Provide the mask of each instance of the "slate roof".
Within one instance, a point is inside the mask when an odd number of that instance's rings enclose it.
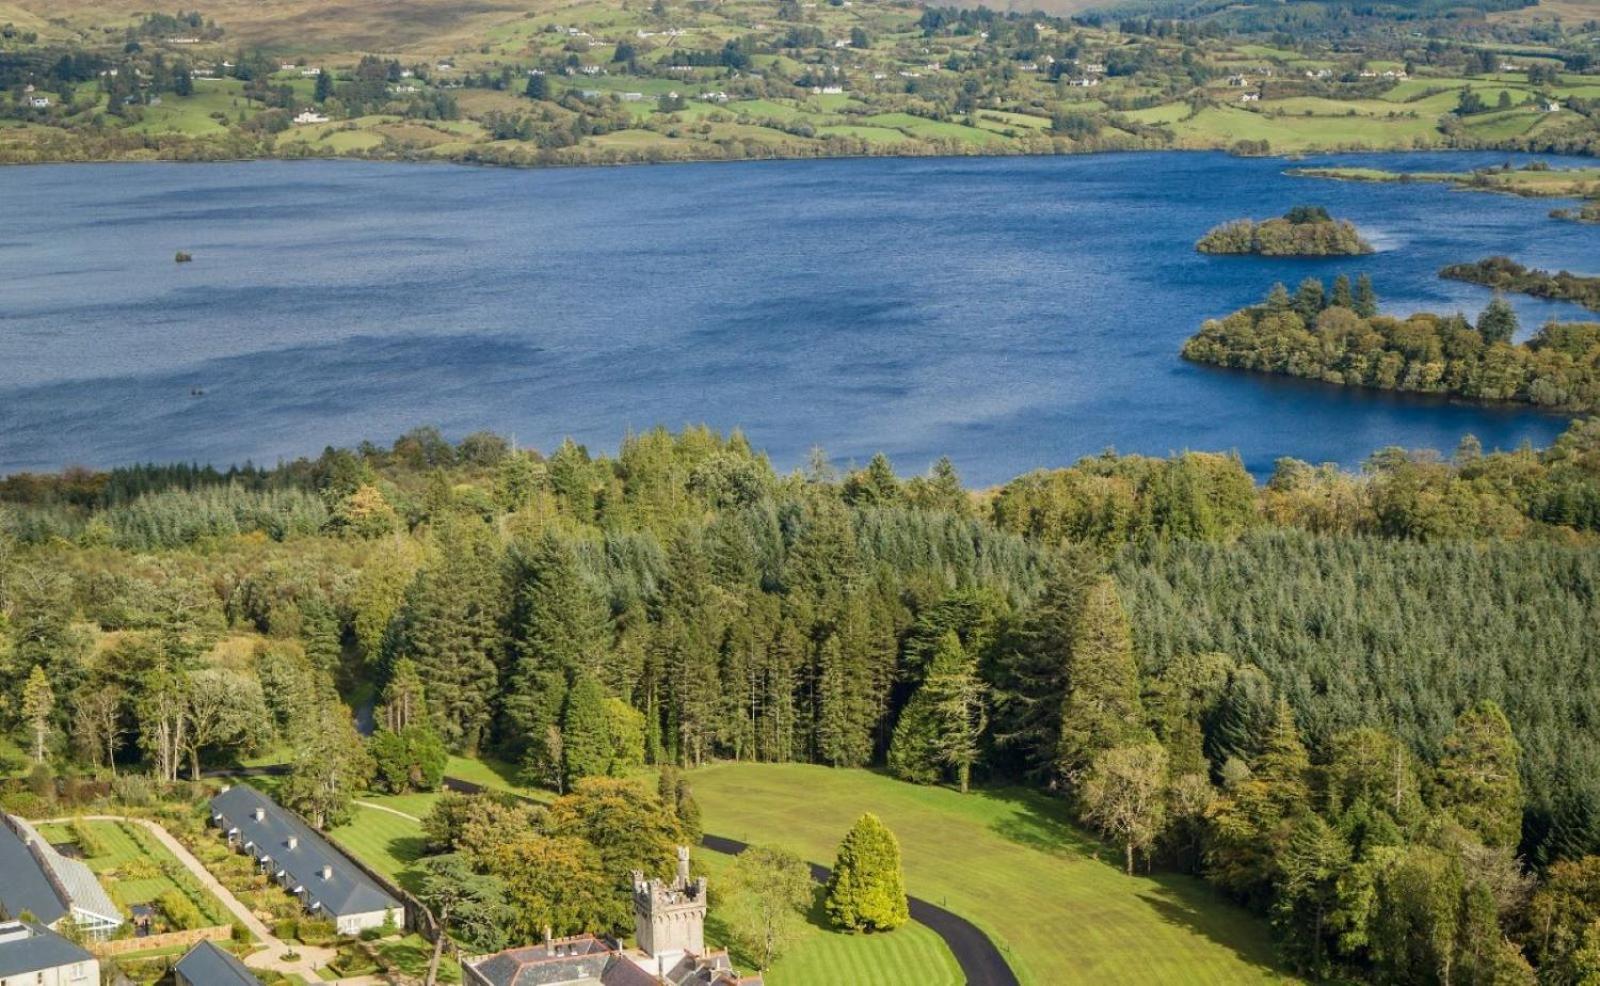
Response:
[[[214,819],[226,830],[238,829],[232,836],[258,859],[270,857],[273,871],[283,870],[288,876],[287,889],[303,888],[307,905],[335,917],[399,909],[403,906],[301,819],[254,788],[239,784],[219,794],[210,801]],[[324,866],[331,867],[331,876],[326,879],[321,875]],[[257,821],[255,815],[257,807],[263,810],[263,820]],[[290,838],[297,840],[294,849],[289,848]]]
[[[89,952],[60,935],[40,925],[17,922],[0,923],[0,978],[42,971],[94,959]]]
[[[25,842],[31,842],[37,851],[36,858],[54,877],[55,889],[65,891],[67,905],[114,923],[122,923],[121,911],[106,892],[89,866],[81,860],[65,856],[55,850],[26,820],[10,815],[11,826],[0,826],[9,829],[13,827]],[[43,920],[43,915],[34,913]]]
[[[17,916],[26,911],[45,924],[53,924],[68,913],[67,903],[52,884],[38,857],[18,831],[0,819],[0,904],[7,915]]]
[[[590,935],[584,935],[547,944],[509,949],[468,964],[492,986],[543,986],[587,984],[598,986],[661,986],[662,981],[677,986],[731,986],[737,983],[760,984],[761,978],[741,980],[733,973],[725,951],[702,957],[684,955],[659,978],[613,944]]]
[[[195,986],[260,986],[260,982],[237,957],[208,940],[202,940],[187,952],[174,967],[183,980]]]

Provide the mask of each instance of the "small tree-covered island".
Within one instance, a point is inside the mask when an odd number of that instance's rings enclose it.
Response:
[[[1564,270],[1553,274],[1545,270],[1529,268],[1502,255],[1470,263],[1450,265],[1440,271],[1440,277],[1483,285],[1499,291],[1510,291],[1548,299],[1574,302],[1592,310],[1600,311],[1600,277],[1577,275]]]
[[[1323,206],[1295,206],[1283,216],[1258,222],[1248,219],[1236,220],[1214,228],[1197,242],[1196,248],[1200,253],[1294,257],[1350,256],[1372,253],[1373,247],[1361,237],[1352,222],[1333,219]]]
[[[1292,295],[1282,284],[1276,284],[1263,302],[1207,323],[1183,345],[1183,357],[1200,363],[1303,377],[1342,385],[1455,396],[1486,401],[1509,401],[1574,412],[1588,412],[1600,406],[1600,323],[1548,323],[1522,344],[1513,341],[1519,327],[1515,312],[1500,296],[1492,300],[1473,324],[1463,315],[1414,314],[1404,319],[1378,313],[1370,282],[1363,276],[1353,292],[1347,279],[1341,276],[1330,291],[1317,279],[1306,279]]]

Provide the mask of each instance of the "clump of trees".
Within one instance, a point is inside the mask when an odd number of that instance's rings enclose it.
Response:
[[[1196,249],[1203,254],[1250,254],[1287,257],[1350,256],[1372,253],[1373,247],[1361,237],[1353,224],[1343,220],[1335,220],[1321,206],[1297,206],[1281,217],[1258,222],[1248,219],[1236,220],[1214,228],[1197,242]]]
[[[1415,314],[1403,319],[1365,311],[1336,284],[1330,295],[1316,279],[1307,279],[1293,295],[1276,284],[1263,303],[1206,323],[1185,345],[1182,355],[1197,362],[1299,376],[1344,385],[1459,396],[1482,400],[1512,401],[1582,412],[1600,406],[1600,323],[1548,323],[1524,344],[1512,342],[1517,328],[1515,314],[1501,298],[1491,303],[1474,325],[1462,315]]]
[[[1592,310],[1600,310],[1600,277],[1575,275],[1563,270],[1554,274],[1544,270],[1529,268],[1503,256],[1497,256],[1470,263],[1451,265],[1440,270],[1440,277],[1480,284],[1501,291],[1510,291],[1549,299],[1574,302]]]
[[[883,456],[841,476],[824,462],[781,476],[739,436],[692,430],[631,435],[613,457],[566,442],[546,454],[420,428],[382,449],[330,450],[317,459],[240,472],[158,467],[11,478],[0,484],[0,722],[42,774],[4,797],[45,798],[54,768],[119,776],[119,791],[139,801],[181,776],[282,747],[294,765],[281,796],[322,825],[337,825],[354,792],[430,789],[448,752],[491,754],[560,796],[551,807],[446,794],[426,827],[430,854],[456,854],[474,886],[501,890],[452,903],[465,929],[498,898],[503,939],[627,928],[629,872],[667,873],[676,843],[694,841],[700,819],[687,772],[710,758],[882,766],[915,783],[979,786],[995,778],[1045,786],[1062,797],[1061,812],[1101,833],[1123,867],[1199,872],[1274,922],[1303,967],[1422,982],[1511,957],[1570,971],[1584,927],[1553,923],[1548,942],[1530,931],[1552,874],[1566,874],[1561,894],[1576,895],[1566,864],[1600,852],[1600,737],[1587,724],[1599,699],[1588,658],[1599,648],[1600,423],[1576,422],[1552,447],[1492,453],[1466,441],[1452,456],[1381,449],[1359,473],[1285,460],[1259,485],[1234,455],[1096,456],[974,496],[947,462],[903,478]],[[1305,309],[1375,317],[1367,283],[1302,290]],[[866,908],[854,858],[885,842],[864,833],[841,871],[852,875],[839,913],[864,928],[895,920]],[[754,902],[742,937],[778,954],[784,911]],[[372,701],[370,739],[360,736],[341,693]],[[303,505],[284,524],[283,513],[234,509],[266,498]],[[661,772],[653,791],[626,779],[648,764]]]

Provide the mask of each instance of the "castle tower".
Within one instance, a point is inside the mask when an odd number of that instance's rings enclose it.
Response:
[[[639,949],[669,969],[684,952],[700,957],[705,954],[704,923],[707,910],[707,880],[703,877],[691,881],[689,873],[689,848],[681,845],[677,851],[678,861],[674,880],[669,884],[660,880],[647,880],[635,870],[633,896],[636,940]]]

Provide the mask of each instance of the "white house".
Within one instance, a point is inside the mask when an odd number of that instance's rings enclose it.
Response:
[[[300,900],[309,914],[334,921],[337,933],[350,935],[389,924],[397,927],[404,924],[404,907],[361,868],[291,812],[253,788],[243,785],[226,788],[211,801],[212,821],[225,833],[230,845],[251,856],[262,870]]]
[[[88,951],[43,926],[11,920],[0,923],[0,986],[100,986],[99,962]]]
[[[327,116],[317,113],[312,110],[308,109],[303,111],[293,119],[293,123],[297,125],[316,124],[326,123],[330,122]]]

